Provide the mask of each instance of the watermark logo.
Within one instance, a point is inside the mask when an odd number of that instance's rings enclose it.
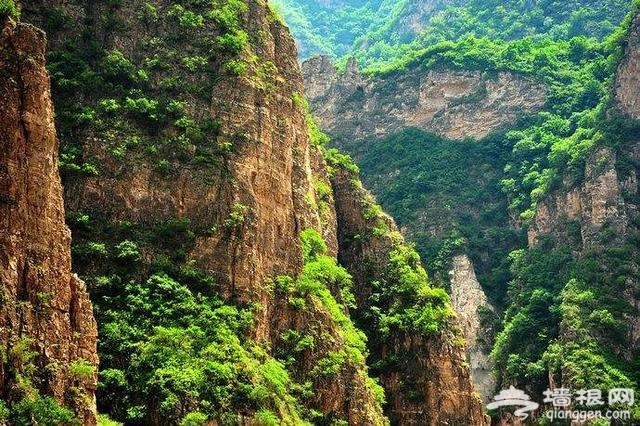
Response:
[[[581,389],[573,392],[570,388],[562,388],[548,389],[543,392],[544,397],[543,402],[554,407],[541,414],[551,420],[573,420],[582,422],[598,418],[610,420],[615,419],[627,420],[631,419],[630,410],[621,410],[615,411],[608,409],[594,409],[605,404],[604,395],[600,389]],[[537,410],[540,405],[534,401],[524,392],[511,386],[508,390],[503,390],[497,395],[493,397],[494,401],[487,405],[487,409],[495,409],[501,407],[514,406],[519,407],[513,414],[523,421],[529,416],[529,412]],[[607,401],[608,407],[633,406],[635,399],[633,389],[621,388],[616,388],[608,390]],[[573,401],[587,410],[571,410]]]
[[[631,420],[631,415],[630,410],[623,410],[599,409],[598,407],[605,405],[604,397],[601,389],[581,389],[573,392],[568,388],[557,388],[552,390],[548,389],[543,393],[545,397],[543,402],[552,404],[553,409],[546,411],[543,415],[551,421],[558,420],[568,420],[582,422],[595,419],[616,420]],[[634,403],[634,390],[625,388],[609,389],[607,400],[608,406],[626,406],[631,407]],[[581,406],[587,408],[580,410],[571,410],[572,400]]]
[[[494,409],[505,406],[520,406],[522,407],[514,411],[514,413],[520,420],[524,420],[529,416],[528,412],[535,410],[539,407],[538,403],[532,401],[528,394],[511,386],[508,390],[502,390],[498,395],[494,396],[494,402],[489,403],[487,406],[488,409]]]

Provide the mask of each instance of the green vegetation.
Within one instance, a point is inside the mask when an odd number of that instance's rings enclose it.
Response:
[[[588,387],[604,389],[637,386],[638,378],[636,365],[637,355],[629,362],[617,355],[616,350],[627,348],[629,325],[626,319],[634,310],[627,300],[618,296],[637,277],[633,270],[638,249],[629,242],[620,248],[594,247],[585,251],[582,258],[572,256],[572,248],[557,241],[547,239],[534,249],[514,251],[511,256],[514,280],[510,284],[508,308],[505,315],[504,329],[498,336],[492,354],[503,380],[521,384],[536,392],[546,389],[549,370],[557,380],[568,380],[577,388]],[[639,234],[636,227],[633,239]]]
[[[351,277],[345,269],[338,265],[335,259],[327,255],[327,247],[321,236],[315,230],[307,229],[301,233],[301,238],[305,261],[302,273],[296,282],[295,289],[296,294],[305,298],[317,299],[327,311],[334,321],[341,326],[345,342],[345,347],[338,355],[334,354],[325,359],[324,364],[316,366],[319,372],[324,371],[327,363],[336,367],[339,371],[345,357],[358,365],[363,363],[367,352],[366,345],[366,338],[360,330],[356,329],[346,312],[345,307],[355,307],[355,300],[351,290]],[[330,288],[340,297],[337,301]]]
[[[222,299],[220,285],[210,272],[201,271],[188,257],[198,238],[220,237],[226,241],[241,233],[252,218],[250,207],[238,202],[223,206],[207,217],[144,217],[135,222],[112,218],[110,209],[98,204],[85,203],[86,211],[69,211],[68,222],[73,231],[73,265],[88,285],[98,322],[100,363],[98,397],[101,424],[139,424],[159,418],[170,424],[201,425],[212,419],[222,424],[236,424],[238,412],[253,417],[262,424],[305,424],[302,418],[312,416],[304,405],[309,399],[306,384],[298,384],[283,363],[274,357],[276,350],[256,343],[252,336],[257,305]],[[29,15],[38,17],[54,42],[47,58],[57,115],[57,127],[61,142],[60,169],[66,184],[94,177],[126,180],[143,169],[151,172],[152,185],[174,184],[177,173],[188,173],[193,185],[211,186],[232,181],[230,158],[243,148],[247,138],[242,134],[221,134],[222,122],[211,118],[211,95],[223,79],[250,78],[263,85],[265,92],[278,91],[279,70],[270,62],[261,62],[254,51],[262,48],[257,35],[247,32],[245,15],[249,9],[243,0],[216,0],[211,2],[193,1],[170,4],[165,10],[152,3],[141,4],[135,16],[129,16],[131,5],[120,1],[103,3],[87,10],[87,16],[79,21],[64,8],[28,9]],[[320,290],[306,308],[325,309],[349,326],[349,318],[328,291]],[[328,337],[294,329],[303,335],[292,350],[301,351]],[[95,373],[81,359],[70,366],[70,373],[81,378]],[[111,43],[115,33],[131,40],[131,44]],[[349,285],[342,283],[344,300],[349,300]],[[334,260],[338,280],[346,279]],[[352,325],[346,336],[358,336]],[[304,281],[311,286],[311,271]],[[309,306],[315,301],[328,307]]]
[[[0,421],[7,424],[26,425],[35,423],[50,426],[62,424],[73,424],[78,423],[75,414],[68,408],[62,406],[50,396],[44,396],[39,393],[36,386],[44,372],[36,366],[36,358],[38,354],[31,339],[23,337],[13,341],[8,353],[2,353],[2,360],[6,363],[8,372],[16,379],[16,385],[12,390],[11,401],[0,401]],[[82,375],[88,372],[87,366],[93,374],[93,367],[83,360],[75,360],[69,367],[72,374],[81,373],[77,376],[80,380]],[[74,390],[80,397],[84,396],[76,387]]]
[[[431,3],[428,7],[417,7],[414,1],[366,0],[362,1],[350,0],[338,4],[321,2],[316,0],[295,1],[291,0],[276,0],[275,5],[283,14],[300,46],[300,57],[307,58],[319,53],[329,54],[344,63],[346,55],[353,55],[365,66],[378,66],[429,46],[446,41],[455,41],[464,36],[471,34],[479,38],[486,37],[492,40],[514,40],[529,37],[536,41],[546,37],[556,40],[566,40],[578,36],[601,38],[611,34],[629,10],[629,2],[625,0],[608,0],[595,3],[587,0],[568,2],[557,0],[548,0],[541,2],[525,2],[514,0],[464,0],[453,3],[440,1]],[[418,21],[420,26],[406,25]]]
[[[407,244],[399,233],[390,230],[383,210],[375,201],[363,191],[360,202],[364,210],[363,219],[372,225],[370,235],[358,235],[350,236],[350,240],[342,243],[358,245],[363,239],[374,238],[382,238],[389,241],[392,249],[382,274],[368,277],[371,282],[372,291],[366,307],[359,307],[355,315],[361,326],[377,339],[386,338],[398,331],[415,332],[427,336],[436,334],[446,328],[454,314],[449,302],[449,297],[444,289],[431,286],[431,282],[413,245]],[[359,169],[348,155],[341,154],[335,149],[323,150],[331,176],[337,173],[345,173],[356,192],[362,190],[362,185],[359,180]]]
[[[147,2],[138,17],[140,22],[129,22],[121,17],[123,4],[116,1],[108,12],[105,5],[91,12],[96,15],[77,23],[63,8],[55,9],[55,13],[42,18],[44,29],[54,36],[59,33],[60,39],[48,53],[47,62],[52,79],[53,95],[57,113],[57,127],[61,140],[60,169],[65,179],[114,173],[113,168],[96,167],[105,163],[102,151],[81,142],[87,138],[99,138],[103,143],[104,149],[115,157],[134,163],[150,161],[157,165],[156,171],[164,177],[170,177],[183,166],[196,169],[204,182],[210,182],[224,166],[238,140],[231,134],[227,141],[220,141],[220,123],[210,118],[207,107],[214,86],[222,75],[243,75],[250,67],[246,59],[252,47],[240,18],[247,10],[247,5],[241,0],[222,0],[208,3],[173,4],[165,14],[159,14],[155,7]],[[108,48],[109,44],[84,36],[100,31],[106,39],[115,31],[125,35],[135,32],[141,25],[146,28],[142,38],[139,31],[130,36],[135,42],[132,50]],[[95,24],[108,15],[110,22],[101,27]],[[27,10],[31,17],[42,10]],[[65,31],[72,28],[78,32]]]
[[[479,278],[493,300],[500,300],[505,293],[509,275],[508,264],[504,259],[509,252],[524,242],[522,233],[510,229],[506,198],[495,195],[501,193],[500,180],[511,149],[498,134],[479,142],[446,140],[416,129],[408,129],[395,135],[367,144],[371,147],[358,156],[365,185],[376,193],[380,202],[401,226],[408,226],[410,230],[408,236],[414,242],[428,270],[439,280],[446,280],[452,255],[466,252],[474,262]],[[395,169],[398,173],[388,173]]]
[[[283,1],[291,10],[284,12],[303,46],[302,56],[318,50],[338,56],[352,53],[368,74],[390,81],[409,68],[479,70],[489,81],[504,70],[542,82],[547,89],[547,103],[541,112],[520,118],[513,126],[478,141],[451,141],[411,128],[385,138],[366,140],[353,152],[367,186],[373,189],[384,208],[405,228],[437,281],[446,282],[451,256],[463,252],[472,258],[482,286],[504,315],[502,322],[488,312],[479,312],[490,332],[482,337],[484,345],[491,347],[500,382],[519,386],[538,396],[549,386],[549,373],[556,383],[569,383],[575,388],[638,387],[638,354],[629,338],[631,331],[628,319],[638,312],[622,295],[637,295],[638,222],[632,219],[626,235],[620,235],[616,223],[606,223],[588,242],[579,221],[561,222],[551,236],[542,236],[538,246],[526,249],[525,232],[542,200],[583,183],[585,164],[597,149],[606,147],[616,154],[616,170],[624,181],[639,165],[626,151],[637,140],[638,123],[618,117],[611,100],[613,76],[622,55],[631,18],[626,12],[638,10],[638,2],[557,2],[467,1],[451,6],[435,3],[421,35],[399,27],[416,10],[403,1],[377,25],[362,10],[375,10],[386,2],[348,4],[365,9],[344,9],[349,16],[338,14],[323,18],[344,29],[322,38],[325,27],[313,21],[326,7],[310,1],[295,6]],[[372,311],[353,311],[358,325],[368,331],[373,323],[380,335],[412,327],[428,334],[446,319],[446,311],[421,310],[419,314],[406,309],[416,302],[404,300],[398,313],[384,301],[385,291],[403,295],[403,283],[425,281],[411,273],[379,282],[373,280]],[[350,167],[352,185],[357,185],[357,168],[344,154],[325,148],[331,174]],[[412,265],[414,256],[395,250],[389,271],[405,271],[401,265]],[[385,234],[384,223],[373,227],[370,235],[352,235],[352,244]],[[470,107],[486,94],[480,91],[459,101]],[[395,360],[375,360],[374,371],[390,367]],[[374,208],[366,209],[365,219],[377,217]],[[637,204],[637,196],[625,193],[625,201]],[[447,305],[436,296],[431,300],[435,307]],[[325,39],[337,46],[336,50],[324,49]],[[337,35],[345,36],[342,44],[335,42]],[[603,159],[595,167],[610,167]],[[379,344],[374,337],[369,347]]]
[[[97,419],[98,426],[122,426],[122,423],[121,423],[114,421],[104,414],[98,414]]]
[[[217,297],[212,278],[184,260],[185,249],[193,243],[196,234],[188,220],[171,220],[151,227],[83,220],[84,230],[75,230],[79,240],[84,235],[111,235],[113,240],[104,246],[114,247],[101,259],[90,258],[76,259],[76,266],[86,279],[94,299],[100,330],[100,348],[101,362],[99,402],[102,411],[122,422],[143,421],[153,414],[178,423],[191,424],[206,418],[232,418],[239,409],[253,411],[265,409],[296,418],[298,409],[296,399],[289,394],[290,380],[282,366],[246,336],[253,323],[251,306],[237,306],[226,304]],[[70,367],[74,374],[93,374],[80,360]],[[156,253],[151,262],[140,257],[142,249]],[[129,239],[121,241],[121,234],[129,235]]]
[[[620,151],[638,128],[615,118],[608,97],[613,71],[620,58],[627,22],[614,32],[629,4],[620,0],[604,0],[596,6],[582,2],[467,1],[450,7],[437,3],[421,36],[397,30],[412,9],[409,2],[348,0],[338,13],[310,1],[294,7],[283,0],[285,16],[307,44],[341,57],[355,45],[369,48],[353,51],[370,74],[388,78],[408,67],[474,69],[489,77],[506,70],[540,81],[548,88],[548,103],[542,112],[522,119],[512,129],[477,141],[448,141],[414,129],[367,144],[371,148],[357,157],[365,179],[402,226],[411,226],[416,249],[390,230],[381,208],[371,199],[361,200],[368,232],[348,237],[354,246],[381,237],[391,249],[381,272],[367,277],[372,289],[363,306],[356,306],[352,277],[330,255],[319,232],[307,228],[300,236],[304,257],[301,276],[266,279],[263,289],[279,311],[318,319],[298,328],[289,323],[277,330],[273,348],[253,341],[254,320],[264,307],[222,297],[221,282],[188,257],[198,240],[209,238],[231,244],[248,228],[256,212],[238,201],[216,207],[212,217],[173,217],[170,208],[162,218],[142,217],[135,223],[110,216],[109,206],[95,205],[91,211],[70,211],[68,221],[73,233],[73,264],[89,287],[99,325],[100,362],[98,400],[102,424],[142,424],[159,417],[170,424],[201,425],[212,419],[232,425],[241,412],[260,424],[340,424],[344,421],[309,409],[315,386],[356,368],[365,370],[365,357],[400,335],[455,336],[449,299],[444,289],[432,283],[421,263],[419,253],[438,282],[445,281],[450,255],[465,252],[474,260],[480,280],[505,315],[492,352],[501,380],[540,393],[550,374],[578,385],[624,386],[638,384],[637,354],[624,353],[630,326],[624,320],[636,309],[618,296],[637,278],[638,234],[632,235],[615,249],[605,243],[583,248],[578,228],[565,241],[544,241],[537,247],[525,251],[522,230],[510,230],[510,223],[530,221],[540,201],[562,185],[579,182],[586,158],[599,146],[610,146],[630,171],[636,165]],[[182,172],[209,186],[236,185],[230,167],[248,143],[245,135],[222,132],[222,123],[211,118],[211,96],[223,79],[249,81],[267,95],[279,89],[279,69],[255,55],[262,36],[246,30],[243,18],[249,7],[242,0],[176,2],[163,11],[146,2],[130,20],[122,1],[99,3],[79,22],[62,8],[46,10],[40,20],[54,42],[48,57],[61,142],[60,169],[66,184],[90,179],[128,179],[148,169],[153,185],[173,184]],[[0,419],[13,423],[59,424],[72,422],[74,414],[32,391],[33,355],[28,342],[18,342],[9,355],[26,397],[10,407],[0,403]],[[360,189],[359,170],[350,157],[328,147],[329,140],[308,115],[311,146],[324,154],[331,177],[346,173],[353,188]],[[325,182],[316,181],[308,197],[325,213],[333,191]],[[394,354],[374,360],[373,371],[396,367],[413,354]],[[96,373],[85,360],[74,361],[68,369],[78,380]],[[18,16],[12,0],[0,0],[0,15]],[[385,394],[374,380],[364,377],[380,406]],[[308,107],[301,93],[286,94],[297,107]],[[111,42],[115,33],[132,39],[131,46]],[[471,104],[486,94],[482,90],[462,100]],[[603,240],[616,229],[604,227],[600,236]],[[358,20],[335,31],[338,21]],[[276,13],[269,13],[270,23],[280,19]],[[46,307],[47,294],[38,296]]]
[[[47,426],[53,426],[63,424],[73,424],[78,421],[72,411],[59,405],[53,398],[36,395],[35,397],[26,397],[20,402],[12,406],[8,418],[10,424],[23,425],[27,425],[35,423]]]
[[[14,19],[17,19],[21,16],[16,5],[13,0],[0,0],[0,18],[7,17]]]

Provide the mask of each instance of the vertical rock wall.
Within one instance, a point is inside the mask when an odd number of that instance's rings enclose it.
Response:
[[[2,287],[0,303],[0,351],[3,360],[0,366],[0,395],[2,400],[15,403],[24,398],[34,399],[34,388],[42,395],[52,395],[58,403],[73,407],[85,425],[95,424],[95,391],[97,375],[96,325],[85,285],[71,270],[70,233],[65,224],[61,185],[56,164],[58,145],[53,119],[54,115],[44,57],[46,42],[44,33],[29,25],[5,22],[0,37],[0,279]],[[70,365],[91,365],[94,369],[93,374],[70,369]]]

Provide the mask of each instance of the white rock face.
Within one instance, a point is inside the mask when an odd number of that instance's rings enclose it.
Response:
[[[471,369],[472,380],[477,391],[485,402],[490,400],[494,394],[496,384],[492,372],[492,363],[486,350],[478,340],[478,337],[482,332],[478,311],[478,307],[482,306],[494,310],[490,304],[477,279],[472,262],[466,255],[454,256],[452,269],[449,273],[451,280],[451,299],[453,308],[457,312],[462,330],[468,345],[469,360]]]
[[[620,64],[616,74],[615,94],[619,109],[628,116],[635,119],[640,119],[640,14],[634,20],[631,27],[624,58]]]
[[[543,107],[546,97],[546,88],[530,79],[504,71],[490,76],[477,71],[443,69],[427,70],[416,66],[384,76],[371,76],[360,73],[354,60],[350,61],[344,74],[339,73],[328,57],[316,57],[305,61],[302,65],[305,82],[305,92],[310,102],[311,109],[321,128],[333,137],[357,140],[390,135],[408,127],[414,127],[451,139],[481,139],[496,130],[510,125],[521,115],[538,111]]]

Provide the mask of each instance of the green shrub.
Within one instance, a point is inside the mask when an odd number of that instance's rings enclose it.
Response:
[[[0,0],[0,17],[8,16],[13,19],[17,19],[21,16],[13,0]]]
[[[69,372],[75,377],[80,379],[89,378],[93,376],[95,372],[95,367],[86,360],[84,359],[77,359],[69,364]]]
[[[195,72],[202,69],[206,68],[208,64],[208,59],[204,57],[200,56],[193,56],[191,57],[183,57],[181,60],[182,64],[185,68],[191,72]]]
[[[103,75],[112,81],[124,84],[132,84],[135,80],[135,68],[131,61],[125,57],[123,53],[119,50],[116,49],[109,52],[105,57],[102,62],[101,70]]]
[[[247,212],[249,208],[241,203],[235,203],[227,219],[223,223],[226,228],[231,229],[235,228],[243,224],[245,220]]]
[[[2,401],[0,401],[0,422],[5,423],[6,423],[9,417],[10,411],[6,404],[6,402]]]
[[[150,100],[144,97],[140,98],[134,99],[126,97],[124,106],[127,111],[133,114],[138,118],[150,121],[156,121],[159,119],[158,110],[158,100]]]
[[[117,422],[109,418],[109,416],[105,414],[98,414],[97,418],[97,422],[98,426],[122,426],[122,423]]]
[[[116,113],[120,110],[120,106],[117,100],[113,99],[102,99],[99,104],[102,110],[107,113],[111,114],[115,114]]]
[[[169,10],[168,16],[176,17],[181,27],[192,29],[198,28],[203,26],[204,22],[203,16],[186,9],[182,6],[178,4],[173,4]]]
[[[347,354],[343,351],[332,351],[334,352],[329,352],[326,356],[318,361],[312,371],[313,375],[325,377],[333,377],[341,372],[347,360]]]
[[[201,412],[196,411],[188,414],[184,417],[180,424],[182,426],[203,426],[208,419],[207,415]]]
[[[104,243],[92,242],[82,245],[74,245],[72,248],[72,252],[74,255],[88,260],[93,257],[103,257],[108,255],[108,249]]]
[[[115,248],[115,257],[120,260],[127,260],[129,261],[138,259],[140,255],[139,247],[134,241],[125,240],[117,245]]]
[[[281,423],[279,418],[271,411],[267,409],[262,409],[254,414],[254,419],[259,426],[279,426]]]
[[[313,229],[307,229],[302,232],[300,236],[302,244],[303,252],[304,257],[306,261],[311,261],[315,259],[319,256],[326,254],[327,250],[327,246],[322,237],[318,232]]]
[[[234,33],[227,33],[223,35],[216,38],[216,43],[217,47],[223,51],[233,55],[236,55],[243,51],[248,45],[248,36],[246,32],[240,30]]]
[[[45,426],[55,426],[63,424],[71,424],[76,420],[72,411],[59,405],[53,398],[36,395],[34,398],[26,397],[21,401],[11,407],[11,412],[9,417],[12,424],[25,425],[37,424]]]
[[[230,73],[236,76],[243,76],[247,70],[247,66],[246,62],[240,59],[230,59],[224,63],[224,69]]]

